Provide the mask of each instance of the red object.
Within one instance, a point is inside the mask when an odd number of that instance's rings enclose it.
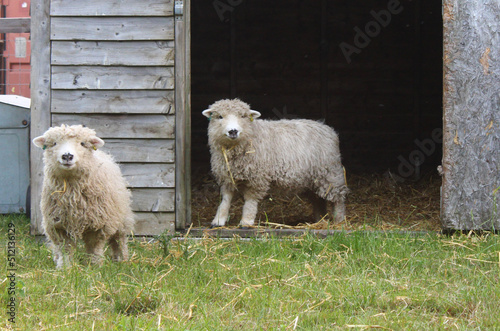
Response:
[[[2,73],[0,78],[1,94],[10,94],[19,95],[30,98],[30,58],[31,52],[30,33],[8,33],[2,35],[4,36],[2,41],[4,44],[2,48]],[[30,0],[1,0],[2,8],[2,16],[7,18],[30,17]]]

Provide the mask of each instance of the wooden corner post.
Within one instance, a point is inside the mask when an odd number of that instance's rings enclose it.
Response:
[[[444,108],[443,127],[443,178],[441,202],[441,215],[443,228],[457,230],[500,230],[500,66],[496,65],[500,60],[500,42],[498,36],[500,29],[500,8],[498,0],[443,0],[444,47],[444,73],[443,104]]]
[[[31,66],[31,122],[30,133],[31,139],[43,134],[50,126],[50,96],[51,92],[50,59],[50,0],[31,0],[31,45],[32,49]],[[31,174],[31,234],[42,234],[42,229],[41,224],[42,220],[42,216],[40,208],[40,201],[43,177],[43,165],[42,158],[43,154],[41,149],[31,146],[30,150]]]
[[[176,110],[176,186],[176,229],[184,229],[191,219],[191,207],[190,203],[191,189],[191,168],[190,164],[191,146],[191,120],[190,97],[191,93],[190,72],[190,0],[184,0],[175,2],[175,72],[176,86],[175,90]]]

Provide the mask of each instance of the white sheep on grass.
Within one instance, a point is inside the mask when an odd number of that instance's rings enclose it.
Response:
[[[52,247],[55,262],[58,268],[69,265],[78,239],[83,239],[87,253],[91,255],[91,263],[101,264],[106,242],[109,242],[114,260],[128,260],[127,236],[134,228],[134,217],[130,206],[131,195],[119,168],[110,155],[96,149],[104,146],[104,141],[97,137],[94,130],[77,125],[71,126],[63,126],[48,129],[43,135],[32,140],[36,146],[44,149],[44,174],[41,204],[43,218],[42,225]]]
[[[332,128],[322,123],[310,120],[281,120],[277,121],[257,120],[261,115],[258,111],[251,110],[249,105],[237,99],[216,101],[202,114],[210,120],[208,128],[209,145],[211,153],[211,168],[221,189],[222,199],[211,226],[224,226],[228,220],[231,201],[236,191],[240,191],[245,199],[240,225],[245,227],[254,225],[259,201],[264,198],[272,183],[283,189],[294,192],[307,191],[312,192],[311,196],[316,220],[327,214],[327,204],[335,222],[343,221],[345,217],[345,197],[348,192],[344,169],[341,162],[338,136]]]

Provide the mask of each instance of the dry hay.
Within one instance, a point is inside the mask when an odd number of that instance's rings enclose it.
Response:
[[[348,176],[348,185],[351,191],[347,199],[346,208],[347,220],[339,224],[333,224],[329,219],[325,218],[318,222],[312,219],[312,206],[306,198],[300,195],[286,194],[274,189],[259,205],[259,211],[255,225],[273,228],[290,228],[364,230],[387,230],[436,231],[441,229],[439,220],[440,206],[440,195],[439,190],[441,183],[440,177],[436,174],[424,176],[419,182],[407,180],[403,182],[395,182],[388,173],[384,175],[376,174]],[[220,201],[219,187],[210,175],[205,173],[198,173],[193,175],[192,206],[192,218],[194,227],[208,227],[215,214]],[[232,205],[228,227],[234,227],[238,225],[241,214],[243,199],[237,195],[234,200]]]

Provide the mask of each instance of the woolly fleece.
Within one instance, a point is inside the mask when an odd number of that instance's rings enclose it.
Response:
[[[345,212],[344,202],[348,189],[345,182],[344,171],[341,161],[338,136],[332,128],[322,123],[310,120],[282,120],[274,121],[255,119],[260,113],[251,110],[249,105],[237,99],[216,101],[203,114],[210,118],[208,129],[209,144],[211,153],[211,169],[221,187],[223,201],[211,225],[218,226],[224,225],[227,218],[225,210],[235,190],[241,190],[245,199],[241,225],[252,225],[257,211],[257,202],[264,198],[272,183],[284,189],[297,192],[308,190],[312,191],[319,197],[333,203],[335,207],[335,218],[336,222],[344,220]],[[237,139],[232,139],[227,135],[228,122],[236,119],[241,129]]]
[[[39,147],[44,148],[44,175],[41,205],[43,217],[42,225],[48,238],[53,245],[54,259],[58,268],[70,262],[73,249],[78,239],[83,239],[88,253],[93,255],[92,262],[101,264],[105,244],[108,240],[111,246],[114,260],[128,260],[127,235],[133,231],[134,223],[133,213],[130,206],[131,200],[131,195],[119,168],[110,155],[98,150],[104,143],[96,134],[94,130],[77,125],[73,126],[63,126],[51,128],[41,136],[36,138],[32,141]],[[59,148],[68,142],[75,152],[75,163],[73,168],[67,169],[61,166],[61,152]]]

